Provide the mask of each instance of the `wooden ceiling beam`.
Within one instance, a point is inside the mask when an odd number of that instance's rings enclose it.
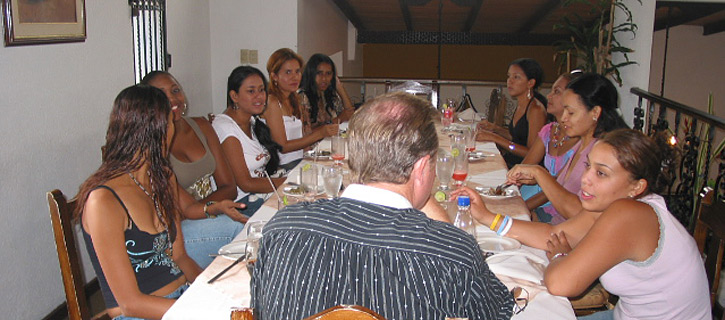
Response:
[[[705,36],[725,31],[725,20],[720,20],[718,21],[706,24],[703,27],[703,35]]]
[[[333,0],[333,1],[347,18],[353,24],[357,30],[362,31],[367,30],[352,6],[348,2],[347,0]]]
[[[401,12],[406,26],[406,30],[409,31],[413,31],[412,21],[410,13],[406,0],[398,0],[400,7]]]
[[[469,12],[468,16],[464,24],[464,26],[462,32],[471,32],[472,29],[479,14],[480,9],[482,6],[483,0],[478,0],[471,8]]]
[[[517,33],[529,33],[540,23],[554,11],[557,7],[561,6],[561,0],[549,0],[536,11],[534,13],[517,31]]]

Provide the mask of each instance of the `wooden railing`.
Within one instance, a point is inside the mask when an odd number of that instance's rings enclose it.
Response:
[[[716,148],[722,147],[723,136],[725,132],[725,119],[677,102],[637,88],[632,88],[631,92],[639,97],[638,107],[634,109],[634,128],[649,134],[665,131],[674,138],[673,142],[681,153],[676,168],[676,180],[672,183],[664,196],[667,200],[669,209],[683,224],[691,229],[693,227],[694,209],[697,197],[702,188],[710,182],[716,191],[716,201],[723,201],[725,190],[725,150]],[[670,125],[673,119],[675,124]]]

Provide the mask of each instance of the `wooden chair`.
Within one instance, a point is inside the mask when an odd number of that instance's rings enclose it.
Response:
[[[86,320],[91,318],[84,287],[85,283],[81,271],[81,263],[74,233],[74,229],[75,223],[73,223],[72,216],[76,206],[75,200],[68,202],[63,194],[60,190],[56,189],[47,193],[50,214],[56,245],[62,277],[66,295],[68,314],[70,320]],[[110,317],[104,312],[92,318],[95,319],[106,319],[110,320]]]
[[[717,304],[717,296],[722,266],[723,254],[725,250],[725,203],[721,200],[715,200],[715,191],[709,187],[704,187],[699,196],[699,204],[694,232],[694,236],[700,252],[704,256],[706,273],[710,284],[710,298],[711,306],[717,314],[722,313],[722,307]]]
[[[610,301],[611,296],[602,286],[597,280],[593,285],[589,287],[586,291],[579,296],[570,298],[569,299],[575,312],[576,316],[583,316],[613,308],[613,304]]]
[[[338,305],[325,310],[303,320],[386,320],[382,316],[371,310],[362,306],[354,305]]]

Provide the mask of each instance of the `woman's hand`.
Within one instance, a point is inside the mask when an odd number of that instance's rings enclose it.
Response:
[[[496,138],[499,137],[497,134],[492,131],[487,130],[483,129],[485,130],[479,130],[477,134],[476,139],[478,141],[489,141],[496,142]]]
[[[324,138],[325,137],[330,137],[338,134],[339,132],[339,124],[327,124],[329,125],[324,125],[322,130]]]
[[[490,225],[493,220],[495,215],[488,210],[483,201],[479,193],[474,190],[464,186],[452,191],[451,194],[451,202],[456,204],[456,200],[459,195],[468,195],[471,201],[471,214],[477,221],[486,225]]]
[[[523,184],[537,184],[537,175],[542,173],[541,172],[542,167],[538,165],[532,165],[518,164],[508,171],[507,176],[507,181],[515,184],[520,187]]]
[[[207,207],[208,214],[216,215],[225,214],[231,218],[231,219],[239,222],[246,223],[249,218],[239,212],[238,209],[243,209],[247,206],[245,204],[239,203],[229,200],[222,200],[211,205]]]
[[[550,238],[547,242],[547,246],[546,253],[550,261],[561,256],[569,253],[572,249],[568,242],[568,241],[564,232],[560,231],[558,235],[556,233],[552,233]]]

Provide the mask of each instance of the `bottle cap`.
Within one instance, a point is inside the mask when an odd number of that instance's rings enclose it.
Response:
[[[458,196],[458,206],[470,206],[470,198],[469,196],[461,195],[462,196]]]

